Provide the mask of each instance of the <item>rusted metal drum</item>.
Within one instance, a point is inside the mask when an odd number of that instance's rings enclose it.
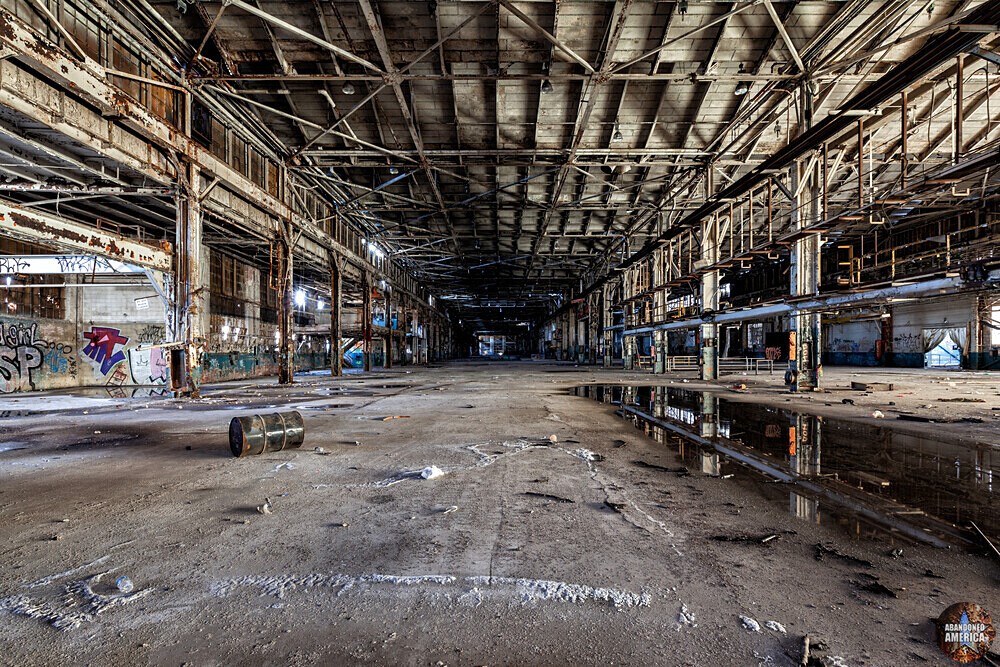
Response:
[[[230,448],[235,457],[241,457],[301,447],[304,439],[304,425],[302,415],[296,411],[232,418],[229,430]]]

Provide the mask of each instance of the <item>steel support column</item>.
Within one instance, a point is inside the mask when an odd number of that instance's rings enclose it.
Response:
[[[363,334],[362,338],[363,368],[366,373],[372,371],[372,339],[373,333],[372,310],[372,286],[370,276],[366,273],[363,280],[362,311],[362,330]]]
[[[659,330],[653,333],[653,352],[655,361],[654,364],[654,374],[664,374],[666,371],[666,341],[667,335],[665,331]]]
[[[394,336],[392,325],[392,293],[391,286],[387,286],[384,290],[385,310],[386,327],[389,333],[385,336],[385,348],[384,352],[385,356],[384,367],[391,370],[393,362],[393,353],[395,345]]]
[[[790,390],[794,392],[803,389],[812,389],[818,386],[821,373],[821,350],[820,313],[815,311],[804,312],[795,308],[790,318],[788,382]],[[820,235],[811,234],[795,241],[791,247],[790,266],[790,293],[793,297],[818,296],[820,260]],[[812,182],[801,191],[810,193],[808,202],[801,202],[802,195],[796,195],[792,211],[792,228],[799,229],[814,223],[818,218],[818,179],[814,168],[809,174],[801,175]],[[801,165],[793,168],[793,186],[798,186]]]
[[[337,257],[331,254],[329,258],[331,283],[331,305],[330,354],[331,376],[338,377],[343,375],[343,353],[341,348],[342,328],[342,268]]]
[[[700,380],[714,380],[718,378],[718,324],[713,321],[705,321],[700,326]],[[719,260],[718,231],[718,214],[704,216],[701,221],[701,260],[710,266],[715,265]],[[714,318],[715,314],[719,309],[719,273],[717,269],[704,274],[701,281],[702,295],[702,311],[704,317]],[[711,197],[714,189],[712,183],[713,168],[709,166],[705,177],[706,197]]]
[[[200,171],[196,165],[187,164],[181,181],[182,187],[177,202],[177,215],[175,267],[174,276],[174,309],[172,316],[173,340],[183,342],[183,347],[171,349],[170,370],[171,390],[178,396],[199,397],[202,360],[207,340],[209,314],[207,297],[208,291],[203,269],[202,242],[203,221],[199,201]]]
[[[289,384],[293,383],[295,342],[293,336],[293,267],[292,246],[293,232],[290,222],[282,222],[280,238],[277,243],[279,261],[278,266],[277,287],[279,331],[279,384]]]

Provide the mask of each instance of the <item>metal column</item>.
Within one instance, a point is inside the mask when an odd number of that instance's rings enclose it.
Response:
[[[342,331],[342,269],[338,259],[332,253],[329,258],[331,277],[331,324],[330,337],[331,355],[330,359],[332,376],[337,377],[343,375],[343,355],[341,347]]]
[[[718,325],[713,321],[707,321],[700,325],[700,380],[714,380],[718,378]],[[718,213],[701,219],[701,260],[710,266],[715,265],[719,258],[718,235]],[[712,318],[719,308],[719,270],[711,270],[702,276],[702,311]],[[706,197],[713,195],[713,169],[710,164],[706,178]]]
[[[200,170],[195,164],[187,164],[180,176],[182,194],[177,200],[176,259],[174,282],[174,307],[170,318],[174,336],[170,339],[183,342],[183,347],[171,349],[170,368],[171,390],[178,396],[199,397],[202,360],[207,339],[209,314],[208,301],[208,291],[203,269],[202,242],[203,219],[200,204]]]
[[[281,228],[282,232],[277,244],[279,253],[278,282],[279,355],[279,384],[292,384],[294,375],[294,361],[295,343],[293,335],[293,272],[292,241],[293,235],[290,223],[283,223]]]
[[[363,368],[365,372],[370,372],[372,368],[372,337],[373,333],[372,310],[372,286],[370,277],[366,272],[363,282],[362,315],[362,334]]]
[[[391,286],[387,286],[384,291],[386,326],[388,330],[388,334],[385,338],[385,358],[384,367],[387,369],[392,369],[394,344],[394,335],[392,325],[392,309]]]

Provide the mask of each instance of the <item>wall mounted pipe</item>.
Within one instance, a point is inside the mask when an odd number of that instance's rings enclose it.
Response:
[[[961,278],[953,277],[850,294],[835,295],[823,298],[806,300],[796,303],[781,303],[718,314],[709,321],[717,323],[734,322],[775,316],[795,312],[823,311],[833,308],[850,307],[897,298],[943,295],[956,292],[966,285]],[[690,318],[658,325],[625,330],[624,335],[639,335],[658,331],[690,328],[699,326],[707,321],[700,318]],[[994,270],[989,275],[989,282],[1000,281],[1000,270]]]

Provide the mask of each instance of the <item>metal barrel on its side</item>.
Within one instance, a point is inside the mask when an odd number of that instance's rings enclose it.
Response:
[[[301,447],[304,439],[304,425],[302,415],[296,411],[248,416],[233,418],[230,424],[229,434],[230,446],[233,456],[240,457]]]

